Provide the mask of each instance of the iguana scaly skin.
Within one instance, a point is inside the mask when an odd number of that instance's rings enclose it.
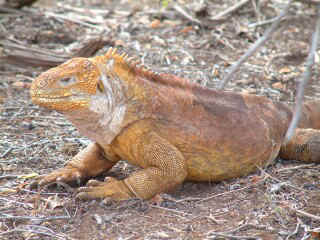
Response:
[[[283,145],[284,137],[293,113],[285,104],[271,101],[265,97],[206,89],[196,84],[192,84],[187,80],[168,74],[157,74],[136,63],[125,54],[119,55],[113,48],[104,55],[91,58],[75,58],[42,74],[32,82],[31,93],[32,101],[41,106],[61,112],[86,136],[93,142],[78,154],[63,168],[41,177],[35,183],[41,185],[57,181],[71,182],[90,178],[108,170],[119,160],[123,159],[142,168],[123,180],[110,179],[105,182],[90,180],[85,187],[80,188],[77,196],[82,199],[103,198],[109,197],[118,200],[135,197],[148,199],[159,193],[172,189],[186,180],[199,181],[216,181],[243,176],[271,163],[280,153],[280,157],[310,162],[320,162],[320,131],[314,129],[320,128],[320,109],[319,102],[313,101],[305,103],[299,128],[294,137],[287,145]]]

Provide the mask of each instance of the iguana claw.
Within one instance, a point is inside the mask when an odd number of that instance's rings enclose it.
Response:
[[[29,184],[30,188],[33,189],[37,187],[41,187],[51,183],[58,182],[76,182],[79,186],[81,182],[85,177],[83,173],[77,169],[72,167],[67,166],[65,167],[57,170],[47,175],[41,175],[34,180],[34,181]]]

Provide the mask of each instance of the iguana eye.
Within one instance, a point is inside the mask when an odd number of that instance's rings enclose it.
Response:
[[[73,77],[63,77],[65,78],[61,78],[60,81],[60,85],[64,87],[69,85],[75,83],[75,78]]]
[[[97,84],[97,88],[102,94],[104,92],[104,88],[103,83],[99,80]]]

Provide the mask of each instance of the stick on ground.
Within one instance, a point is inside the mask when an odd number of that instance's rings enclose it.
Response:
[[[273,22],[269,29],[267,29],[263,36],[258,39],[236,63],[231,66],[230,70],[218,86],[217,89],[222,90],[231,78],[233,74],[237,71],[242,64],[244,62],[251,56],[256,52],[256,50],[266,42],[275,30],[277,30],[279,23],[280,25],[281,19],[285,16],[286,16],[292,2],[292,0],[290,0],[286,7],[285,7],[277,18],[277,20]]]
[[[286,143],[290,140],[293,135],[298,124],[301,116],[301,112],[304,95],[304,91],[310,79],[311,75],[311,70],[314,63],[315,54],[318,44],[319,35],[320,31],[320,2],[317,6],[317,17],[316,28],[313,34],[312,39],[311,47],[307,58],[306,65],[306,69],[303,74],[301,80],[299,84],[297,93],[296,98],[296,103],[292,120],[287,131],[285,139],[285,143]]]

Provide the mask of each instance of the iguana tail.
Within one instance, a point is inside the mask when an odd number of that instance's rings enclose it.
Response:
[[[293,137],[288,143],[283,145],[280,150],[280,157],[284,159],[293,159],[302,161],[307,162],[316,162],[320,163],[320,101],[315,100],[306,102],[303,106],[301,119]]]

